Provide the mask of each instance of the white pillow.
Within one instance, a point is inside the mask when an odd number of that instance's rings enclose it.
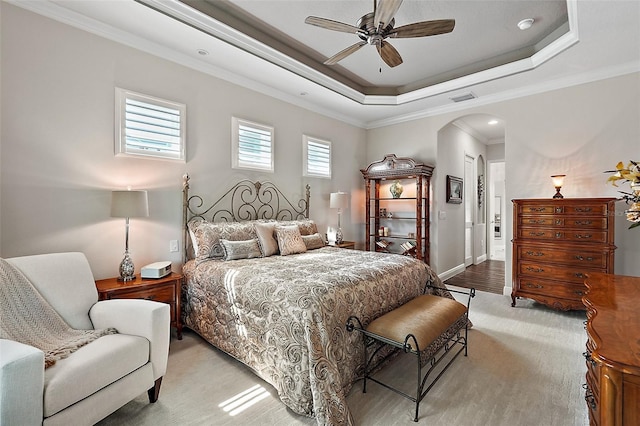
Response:
[[[276,223],[255,223],[255,230],[260,248],[264,257],[267,257],[278,253],[279,249],[277,240],[274,238],[275,232]]]

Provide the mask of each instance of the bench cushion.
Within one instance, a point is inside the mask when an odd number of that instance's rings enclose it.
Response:
[[[404,342],[407,335],[413,334],[416,338],[420,351],[425,349],[461,317],[466,312],[466,308],[463,304],[448,298],[431,295],[421,295],[403,305],[372,321],[366,329],[370,332],[400,343]],[[408,342],[412,350],[417,350],[411,346],[411,338]]]

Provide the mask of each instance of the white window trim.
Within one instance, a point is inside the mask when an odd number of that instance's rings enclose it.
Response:
[[[307,135],[303,135],[303,176],[309,177],[313,177],[331,179],[332,175],[332,145],[331,141],[324,140]],[[329,162],[328,166],[329,170],[328,175],[315,173],[308,171],[308,146],[309,142],[311,142],[328,146],[329,150]]]
[[[186,162],[186,105],[139,93],[116,87],[115,92],[115,156],[121,156],[164,160]],[[134,150],[127,149],[126,138],[126,99],[131,99],[164,107],[178,110],[180,114],[180,149],[178,157],[171,156],[152,151]]]
[[[235,117],[232,117],[232,169],[242,169],[255,170],[272,173],[274,172],[275,142],[275,131],[274,127],[259,123],[253,122]],[[271,151],[269,166],[265,166],[258,164],[249,164],[245,163],[241,164],[239,158],[239,131],[240,125],[243,125],[261,130],[270,133],[271,139],[270,143]]]

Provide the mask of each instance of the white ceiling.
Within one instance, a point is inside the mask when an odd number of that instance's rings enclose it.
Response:
[[[16,5],[229,81],[364,128],[371,128],[429,115],[433,115],[633,72],[640,71],[640,0],[572,0],[566,1],[534,0],[405,0],[396,15],[396,27],[418,21],[436,19],[456,19],[456,27],[452,33],[416,39],[389,39],[403,57],[405,63],[390,69],[380,60],[374,47],[366,46],[332,68],[322,65],[323,60],[358,40],[355,35],[331,31],[304,24],[305,16],[315,15],[355,25],[356,19],[372,10],[373,1],[291,0],[238,0],[213,2],[226,11],[226,24],[178,0],[45,0],[4,0]],[[461,126],[469,125],[486,144],[498,140],[504,133],[504,122],[490,127],[486,116],[465,118]],[[519,20],[528,17],[537,19],[530,31],[520,31],[515,26]],[[471,92],[475,99],[455,104],[450,98]],[[209,6],[201,0],[193,4],[204,10]]]

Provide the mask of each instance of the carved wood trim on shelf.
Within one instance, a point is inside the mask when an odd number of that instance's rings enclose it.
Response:
[[[414,159],[403,157],[398,157],[394,154],[387,154],[381,161],[373,162],[365,169],[361,169],[364,179],[390,179],[398,177],[405,177],[413,175],[420,175],[431,176],[433,172],[434,166],[418,163]]]

